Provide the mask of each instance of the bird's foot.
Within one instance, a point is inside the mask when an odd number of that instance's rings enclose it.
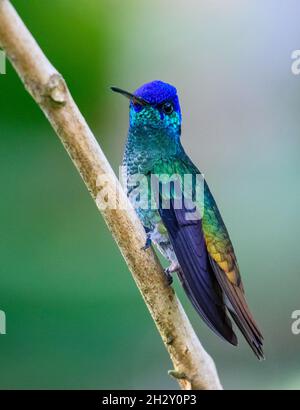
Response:
[[[150,234],[147,234],[147,238],[145,244],[141,249],[145,251],[151,247],[152,243],[151,237]]]
[[[180,267],[177,261],[173,262],[172,262],[169,267],[164,270],[165,275],[169,286],[173,283],[173,279],[172,274],[180,269]]]
[[[171,273],[169,271],[167,267],[164,271],[168,286],[171,286],[173,282],[173,278]]]

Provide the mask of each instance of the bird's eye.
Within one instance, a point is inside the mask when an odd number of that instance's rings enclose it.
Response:
[[[173,104],[169,102],[167,102],[163,104],[162,107],[163,112],[168,115],[171,115],[174,109]]]

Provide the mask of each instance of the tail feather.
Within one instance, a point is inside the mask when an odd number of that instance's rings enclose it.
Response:
[[[263,347],[263,337],[249,309],[242,289],[232,283],[227,279],[225,274],[214,260],[210,256],[210,262],[216,275],[216,277],[226,297],[225,303],[233,319],[245,338],[251,348],[259,360],[263,360],[265,358],[263,352],[262,345]]]
[[[247,327],[233,311],[229,310],[230,313],[234,321],[245,338],[250,347],[256,356],[259,360],[263,360],[265,359],[262,347],[262,343],[261,339],[259,339],[253,336],[253,334]]]

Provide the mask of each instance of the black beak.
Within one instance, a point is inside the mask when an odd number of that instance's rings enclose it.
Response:
[[[133,94],[117,87],[112,86],[110,88],[112,91],[120,94],[131,100],[133,103],[137,103],[143,106],[146,106],[151,104],[142,98],[137,96],[136,96]]]

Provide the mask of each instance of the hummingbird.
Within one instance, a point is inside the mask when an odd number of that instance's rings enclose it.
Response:
[[[182,118],[180,104],[176,88],[170,84],[157,80],[144,84],[132,93],[116,87],[111,87],[112,91],[121,94],[129,99],[129,127],[123,160],[125,188],[145,229],[147,236],[144,250],[154,244],[171,265],[165,270],[167,282],[172,284],[172,275],[176,272],[187,295],[196,310],[213,332],[232,345],[237,346],[238,340],[232,326],[233,320],[259,360],[264,359],[263,348],[263,337],[248,307],[237,260],[229,235],[215,201],[205,179],[186,153],[181,143],[181,128]],[[147,205],[153,204],[151,197],[155,197],[155,206],[139,206],[138,198],[146,191]],[[191,176],[191,183],[186,184],[192,192],[191,196],[185,195],[185,175]],[[148,184],[132,181],[133,175],[143,175]],[[158,189],[151,181],[153,175],[162,177]],[[163,190],[164,178],[170,178],[172,183],[169,190]],[[197,185],[202,186],[202,199],[198,200],[195,196]],[[178,206],[176,200],[180,197],[187,200],[184,205]],[[140,191],[138,196],[131,195],[139,185]],[[198,217],[190,217],[191,208]],[[198,182],[202,176],[202,185]]]

